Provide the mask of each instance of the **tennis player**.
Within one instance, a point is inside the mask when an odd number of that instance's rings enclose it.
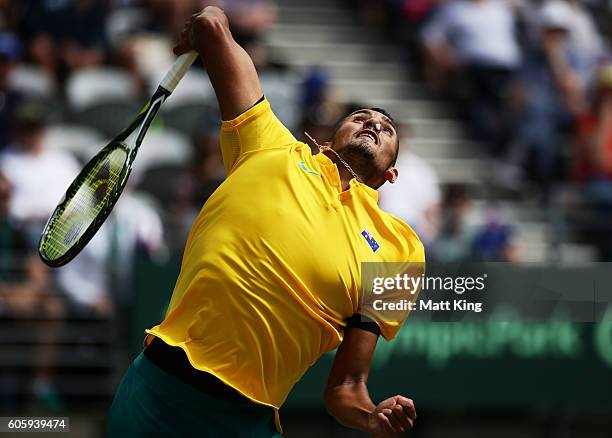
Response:
[[[424,261],[424,248],[412,228],[377,207],[377,187],[397,179],[397,170],[393,167],[398,153],[398,139],[393,120],[383,109],[365,108],[348,115],[338,125],[332,140],[316,155],[307,144],[298,141],[275,116],[263,93],[253,62],[233,38],[223,10],[209,6],[187,23],[174,50],[177,55],[195,49],[201,56],[215,90],[223,120],[220,141],[227,179],[206,202],[193,226],[186,244],[179,276],[164,321],[147,331],[144,351],[134,361],[118,387],[108,418],[108,435],[114,437],[277,437],[282,433],[278,412],[294,385],[321,355],[338,347],[323,397],[328,410],[340,423],[378,437],[392,436],[412,428],[416,417],[414,401],[398,394],[376,404],[370,399],[366,385],[372,356],[379,336],[393,339],[403,321],[369,318],[360,313],[360,275],[362,262]]]

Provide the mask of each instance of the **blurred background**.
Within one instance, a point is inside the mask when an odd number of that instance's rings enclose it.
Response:
[[[211,86],[199,60],[182,81],[145,137],[129,185],[103,229],[77,259],[62,269],[50,271],[39,260],[35,250],[42,226],[79,168],[135,115],[173,60],[171,49],[187,17],[209,3],[225,8],[235,37],[254,59],[267,97],[279,118],[303,141],[305,130],[321,142],[328,139],[336,121],[357,105],[381,106],[391,112],[402,128],[398,183],[381,188],[380,206],[408,222],[422,236],[428,259],[444,262],[489,261],[510,263],[520,268],[532,266],[577,267],[612,260],[612,59],[609,51],[612,22],[611,0],[219,0],[0,0],[0,415],[70,415],[73,437],[103,437],[105,416],[118,380],[141,347],[144,329],[160,321],[170,297],[189,227],[205,201],[225,177],[218,147],[219,114]],[[410,318],[393,343],[379,342],[369,383],[374,400],[399,393],[414,397],[419,415],[414,437],[612,437],[612,323],[518,323],[508,326],[467,323],[410,323]],[[322,390],[333,355],[327,355],[309,371],[280,412],[287,437],[362,437],[338,424],[324,412]]]

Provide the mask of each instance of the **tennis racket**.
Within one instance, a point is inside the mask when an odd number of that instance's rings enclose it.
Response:
[[[168,98],[198,55],[194,52],[189,52],[178,57],[173,66],[164,77],[155,92],[129,126],[122,131],[95,156],[91,159],[71,184],[44,227],[39,244],[39,254],[44,263],[52,267],[59,267],[71,261],[87,244],[106,220],[122,192],[126,184],[139,148],[148,129],[164,101]]]

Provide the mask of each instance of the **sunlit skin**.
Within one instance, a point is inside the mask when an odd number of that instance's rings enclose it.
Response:
[[[376,189],[386,182],[394,183],[398,176],[398,171],[394,166],[399,147],[397,131],[392,121],[381,113],[368,109],[361,109],[352,113],[340,122],[334,134],[332,141],[324,143],[339,154],[350,166],[364,184]],[[337,164],[344,191],[348,188],[349,182],[353,176],[339,161],[333,152],[327,150],[325,154]]]

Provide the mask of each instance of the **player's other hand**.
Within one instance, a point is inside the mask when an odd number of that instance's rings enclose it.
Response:
[[[174,46],[173,51],[176,56],[194,50],[199,53],[203,43],[210,42],[214,37],[214,32],[218,32],[229,28],[229,22],[224,12],[220,8],[212,6],[207,6],[201,11],[192,15],[185,24],[180,36],[178,43]]]
[[[368,432],[372,437],[379,438],[391,437],[410,430],[413,426],[416,418],[416,412],[414,403],[411,399],[398,395],[396,395],[381,402],[377,405],[374,411],[370,413],[368,421]]]

